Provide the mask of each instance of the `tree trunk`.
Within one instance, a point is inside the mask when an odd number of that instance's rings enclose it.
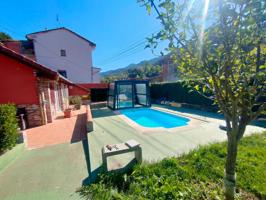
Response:
[[[236,134],[229,133],[228,136],[227,151],[227,155],[225,169],[225,176],[224,180],[225,192],[225,196],[226,200],[232,200],[234,199],[236,183],[236,178],[235,169],[236,165],[237,149],[237,141]]]

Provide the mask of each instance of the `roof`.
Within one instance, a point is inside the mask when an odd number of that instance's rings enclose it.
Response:
[[[125,80],[117,80],[113,82],[111,82],[116,84],[119,83],[123,83],[121,84],[125,83],[123,84],[132,83],[136,83],[134,84],[140,83],[144,83],[149,84],[149,80],[144,80],[132,79],[129,79]]]
[[[79,88],[87,92],[89,91],[89,90],[82,86],[78,84],[76,84],[72,82],[60,74],[58,72],[58,75],[60,79],[69,82],[67,83],[71,83],[69,84],[75,87]]]
[[[109,85],[105,83],[80,83],[76,84],[84,88],[89,89],[105,89],[109,87]]]
[[[60,28],[51,29],[42,31],[34,32],[26,35],[27,40],[28,39],[32,39],[30,37],[31,35],[45,33],[58,30],[65,30],[73,34],[87,42],[91,45],[91,46],[96,47],[96,44],[93,42],[85,38],[80,35],[69,29],[64,27],[60,27]]]
[[[45,74],[48,75],[53,76],[57,76],[58,73],[38,63],[33,60],[26,57],[8,48],[3,45],[0,45],[0,52],[7,56],[8,56],[17,60],[37,70],[39,70]]]
[[[41,72],[49,77],[56,78],[58,77],[59,79],[60,80],[68,84],[73,85],[82,89],[88,91],[87,89],[74,83],[73,83],[69,80],[61,75],[57,72],[48,68],[47,67],[36,62],[35,61],[28,58],[6,47],[0,43],[0,53],[17,60],[27,65],[28,66]]]

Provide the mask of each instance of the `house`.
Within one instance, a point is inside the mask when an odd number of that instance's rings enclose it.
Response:
[[[63,76],[75,83],[100,83],[100,73],[101,69],[97,67],[93,67],[92,57],[92,53],[96,46],[96,44],[92,42],[72,31],[66,28],[62,27],[62,28],[53,29],[32,33],[26,35],[27,40],[14,41],[12,40],[2,41],[3,44],[10,49],[31,59],[36,61],[38,63],[58,72]]]
[[[170,55],[166,55],[168,56],[164,56],[162,60],[157,64],[161,66],[162,66],[162,72],[157,76],[155,76],[149,79],[152,82],[174,82],[180,80],[180,77],[179,77],[177,64],[174,63],[171,58]]]
[[[56,71],[70,80],[75,83],[100,83],[100,75],[99,77],[100,68],[93,67],[92,58],[92,52],[95,48],[96,44],[92,42],[72,31],[64,27],[62,28],[53,29],[32,33],[25,36],[28,40],[33,42],[35,57],[36,61],[40,64],[47,66]]]
[[[86,92],[87,90],[73,83],[55,71],[43,65],[38,63],[33,60],[14,51],[1,44],[0,41],[0,72],[1,76],[0,83],[0,104],[8,103],[12,103],[16,105],[19,112],[25,114],[28,127],[33,127],[46,124],[51,122],[65,110],[69,105],[68,87],[75,87]]]

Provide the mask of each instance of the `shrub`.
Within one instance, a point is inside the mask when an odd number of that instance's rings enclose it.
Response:
[[[17,132],[18,125],[16,115],[16,108],[14,105],[10,104],[0,104],[0,154],[1,154],[7,150],[10,149],[15,146],[18,136],[18,130]]]
[[[75,105],[76,110],[77,109],[80,109],[82,102],[82,100],[80,96],[73,96],[69,98],[70,104]]]

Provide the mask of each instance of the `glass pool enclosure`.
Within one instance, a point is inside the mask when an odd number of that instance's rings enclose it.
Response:
[[[150,95],[149,85],[149,81],[131,80],[125,80],[121,81],[115,81],[114,83],[110,83],[109,87],[108,96],[108,101],[107,103],[108,107],[114,110],[123,108],[144,107],[149,107],[151,106]]]

